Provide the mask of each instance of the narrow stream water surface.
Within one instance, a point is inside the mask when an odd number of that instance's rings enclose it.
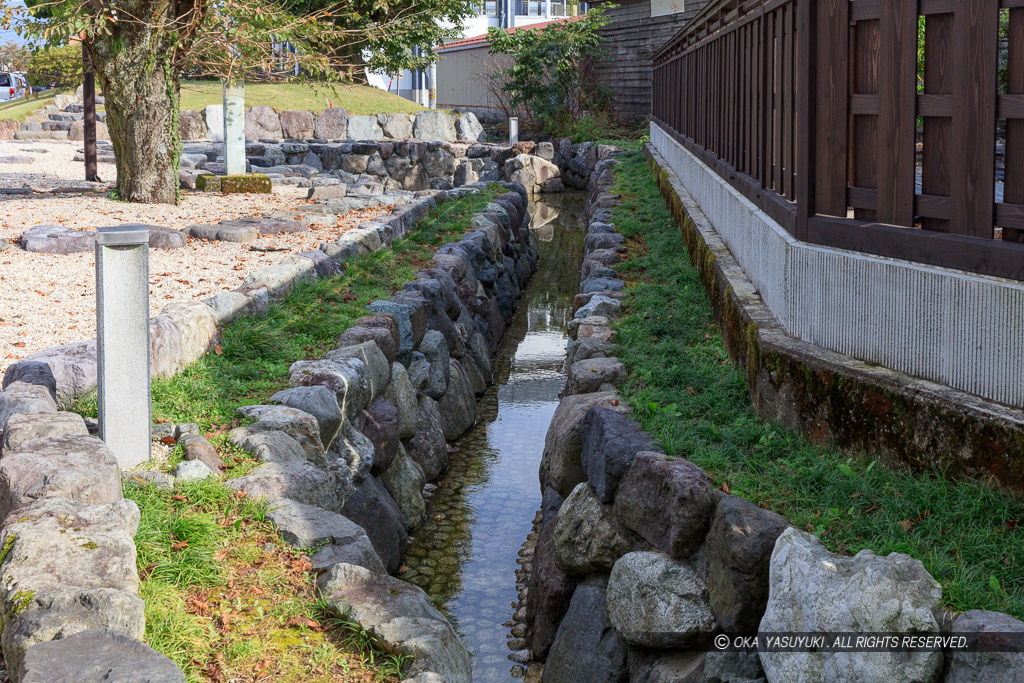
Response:
[[[531,207],[534,231],[540,239],[539,270],[530,283],[494,360],[494,384],[479,403],[477,424],[463,439],[428,503],[427,518],[409,547],[407,570],[401,577],[422,587],[447,615],[473,655],[473,681],[483,683],[514,681],[507,642],[517,599],[516,578],[520,549],[531,530],[540,502],[538,471],[546,433],[565,377],[561,372],[567,343],[566,330],[582,257],[583,194],[549,195]]]

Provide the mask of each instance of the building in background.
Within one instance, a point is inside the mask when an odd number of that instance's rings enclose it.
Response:
[[[461,29],[461,39],[443,46],[439,51],[445,50],[451,45],[464,42],[467,38],[484,43],[483,54],[487,53],[486,38],[487,30],[492,27],[499,27],[508,29],[546,24],[552,21],[587,13],[589,2],[567,2],[563,0],[483,0],[479,13],[464,20]],[[396,75],[373,73],[367,74],[369,84],[428,106],[427,93],[431,87],[429,74],[421,71],[405,71]],[[437,107],[448,108],[442,101],[438,91]],[[423,46],[423,49],[434,48],[439,46]]]
[[[608,39],[609,60],[596,63],[595,70],[598,78],[611,89],[617,113],[640,119],[651,115],[653,70],[652,55],[698,13],[709,0],[598,0],[592,3],[596,7],[607,3],[616,5],[605,12],[611,23],[600,32]]]

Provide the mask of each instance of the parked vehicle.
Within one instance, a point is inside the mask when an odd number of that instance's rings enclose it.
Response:
[[[27,91],[27,83],[24,77],[18,74],[9,72],[0,72],[0,101],[7,101],[19,98],[24,97]]]

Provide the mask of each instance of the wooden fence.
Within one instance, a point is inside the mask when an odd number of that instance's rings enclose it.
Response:
[[[1024,281],[1024,0],[715,0],[654,55],[653,120],[796,237],[807,242]]]

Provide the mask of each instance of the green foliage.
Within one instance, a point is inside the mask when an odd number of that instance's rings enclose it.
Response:
[[[707,300],[704,286],[640,152],[620,158],[616,188],[625,202],[613,209],[615,227],[627,236],[630,258],[615,268],[629,283],[624,316],[617,328],[620,357],[631,373],[623,392],[643,427],[660,441],[670,455],[686,458],[704,469],[719,485],[727,484],[731,492],[781,514],[795,526],[817,535],[833,551],[851,555],[868,548],[881,555],[899,551],[920,560],[942,586],[944,602],[954,610],[989,609],[1024,617],[1024,503],[981,482],[951,481],[938,471],[913,472],[884,466],[870,454],[852,456],[826,445],[812,444],[795,431],[757,418],[742,374],[730,363]]]
[[[607,108],[609,98],[606,90],[595,79],[592,68],[595,61],[605,59],[605,40],[598,31],[609,23],[604,10],[615,6],[605,5],[592,9],[589,14],[568,21],[552,24],[540,29],[521,29],[510,32],[497,28],[489,28],[490,53],[509,55],[513,61],[493,76],[501,83],[513,109],[526,108],[546,132],[561,135],[571,134],[577,126],[588,127],[581,120]]]
[[[83,62],[81,46],[75,45],[64,47],[57,47],[39,51],[32,55],[28,63],[27,76],[30,86],[48,86],[52,83],[56,82],[58,88],[75,88],[83,82]]]

